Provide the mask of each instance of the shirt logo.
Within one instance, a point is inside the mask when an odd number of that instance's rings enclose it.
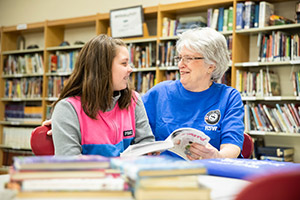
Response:
[[[123,135],[124,137],[133,135],[133,130],[125,130],[127,131],[123,131]]]
[[[214,125],[218,123],[220,119],[221,115],[219,110],[212,110],[214,111],[209,111],[205,116],[205,122],[210,125]]]

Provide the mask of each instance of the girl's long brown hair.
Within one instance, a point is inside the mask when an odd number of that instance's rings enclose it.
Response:
[[[126,47],[125,43],[118,39],[114,39],[103,34],[102,34],[93,38],[88,42],[84,46],[81,50],[76,61],[75,67],[60,95],[58,100],[54,103],[53,108],[54,110],[55,105],[61,100],[68,97],[81,96],[81,104],[84,111],[90,118],[97,119],[97,115],[100,110],[104,112],[112,107],[113,99],[112,69],[113,60],[116,56],[118,47],[122,46]],[[131,103],[132,93],[128,83],[128,88],[121,90],[121,96],[118,102],[119,107],[122,109],[128,108]]]

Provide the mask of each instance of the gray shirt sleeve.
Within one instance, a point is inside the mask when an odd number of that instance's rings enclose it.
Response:
[[[71,103],[70,103],[64,99],[64,100],[59,101],[56,105],[52,115],[52,134],[54,145],[55,151],[55,155],[80,155],[82,151],[81,142],[81,135],[79,121],[75,110]]]
[[[155,138],[152,132],[146,112],[144,105],[141,98],[139,94],[136,93],[138,98],[135,110],[135,114],[136,122],[135,121],[136,127],[136,134],[135,138],[133,142],[134,144],[139,143],[143,143],[155,141]]]

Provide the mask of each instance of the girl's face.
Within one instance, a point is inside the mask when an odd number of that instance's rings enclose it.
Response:
[[[113,59],[112,68],[112,75],[113,87],[114,91],[119,91],[127,88],[128,84],[129,77],[131,72],[132,72],[132,69],[129,64],[129,54],[127,48],[123,46],[119,46],[117,49],[117,53],[115,58]]]

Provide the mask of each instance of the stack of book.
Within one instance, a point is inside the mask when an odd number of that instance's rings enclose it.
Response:
[[[292,162],[294,161],[293,157],[294,153],[294,148],[290,147],[280,147],[270,146],[266,146],[264,147],[258,147],[258,149],[257,150],[261,160],[270,160],[286,162]]]
[[[110,168],[110,159],[108,158],[96,155],[82,155],[78,156],[41,156],[19,157],[15,157],[13,166],[10,169],[10,181],[8,184],[9,188],[13,188],[18,190],[17,196],[19,199],[26,198],[68,198],[96,198],[107,198],[132,199],[131,193],[129,190],[128,184],[122,176],[119,170],[113,169]]]
[[[136,200],[167,199],[177,200],[178,199],[187,199],[191,200],[196,199],[210,199],[210,189],[201,184],[198,179],[198,175],[206,174],[206,169],[203,164],[189,162],[171,157],[161,156],[141,156],[143,157],[119,158],[115,158],[111,159],[111,164],[112,168],[120,169],[130,184],[131,188],[133,189],[133,193]]]

